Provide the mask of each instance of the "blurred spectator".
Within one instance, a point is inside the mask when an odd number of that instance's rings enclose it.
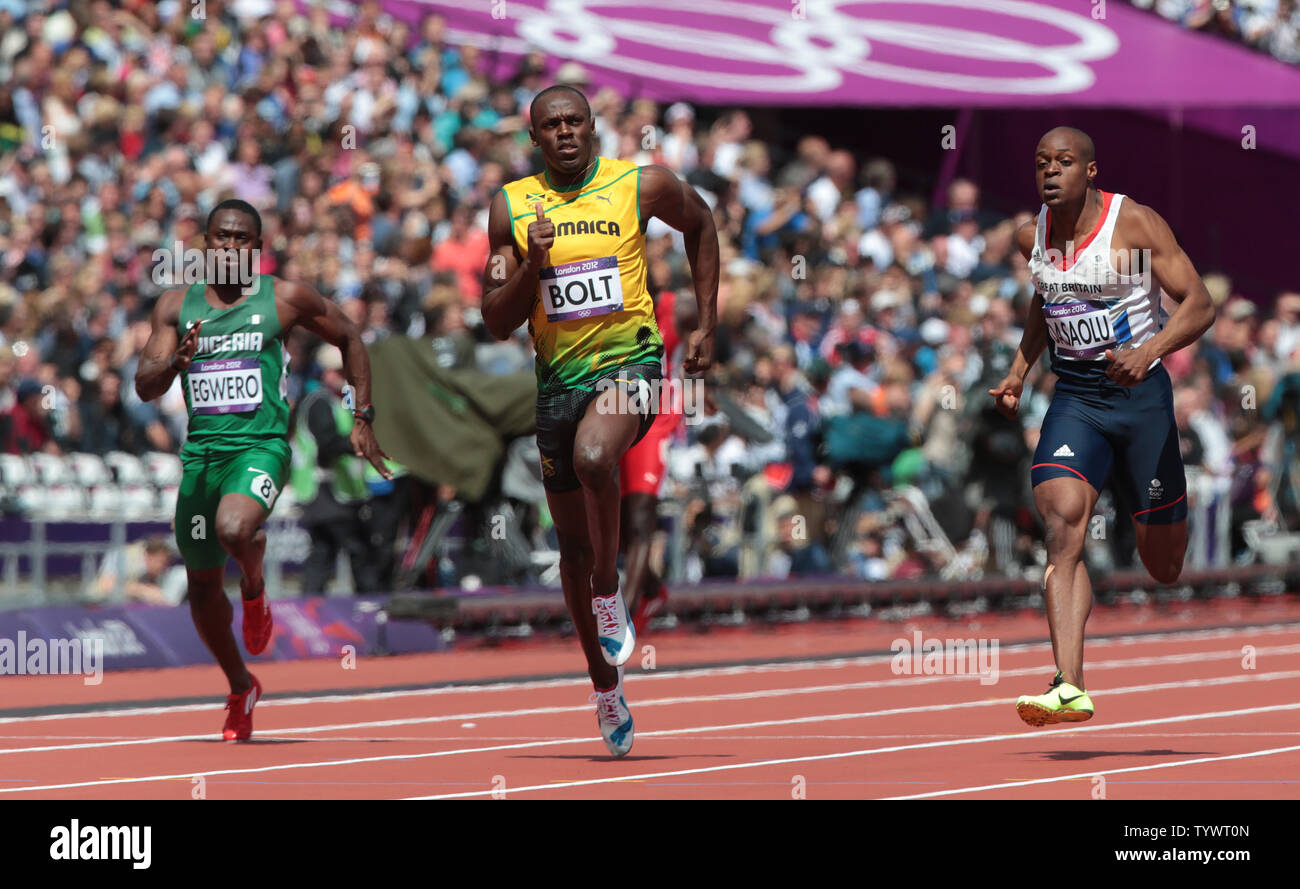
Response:
[[[107,369],[84,392],[80,408],[82,434],[76,449],[83,452],[103,455],[113,451],[140,453],[149,450],[165,451],[174,450],[175,446],[162,423],[155,417],[143,428],[134,422],[122,400],[122,376],[117,370]]]
[[[957,178],[950,184],[947,193],[947,203],[945,207],[935,209],[925,223],[922,237],[931,238],[952,234],[959,223],[974,223],[973,229],[977,232],[998,222],[996,215],[981,210],[979,205],[980,197],[979,186],[967,179]]]
[[[186,572],[167,540],[161,537],[152,537],[111,551],[105,556],[90,596],[95,599],[115,598],[115,591],[119,590],[124,601],[173,606],[181,604],[187,596],[188,584]]]
[[[488,258],[489,244],[486,232],[473,226],[469,209],[459,205],[452,213],[450,230],[447,235],[434,249],[432,266],[435,272],[455,272],[460,292],[466,304],[478,306],[481,296],[481,277]]]
[[[663,163],[683,177],[694,171],[699,162],[699,153],[695,141],[695,111],[688,103],[678,102],[669,106],[664,116],[664,122],[667,129],[663,139],[662,149]]]
[[[1215,33],[1260,49],[1289,64],[1300,65],[1300,17],[1295,0],[1129,0],[1133,5],[1143,9],[1153,9],[1158,14],[1187,28]]]
[[[343,403],[344,378],[342,356],[338,348],[326,343],[318,349],[316,361],[321,369],[320,385],[295,405],[291,483],[296,499],[305,506],[302,519],[311,536],[310,550],[303,566],[302,591],[310,595],[323,595],[333,574],[339,553],[349,556],[355,592],[376,592],[379,586],[367,532],[361,520],[360,507],[370,496],[364,479],[365,460],[354,456],[349,437],[353,423],[351,412]]]
[[[8,416],[8,438],[6,450],[12,454],[27,454],[42,451],[59,454],[59,448],[52,435],[46,411],[42,405],[43,397],[41,384],[34,380],[27,379],[20,382],[15,391],[15,399]]]

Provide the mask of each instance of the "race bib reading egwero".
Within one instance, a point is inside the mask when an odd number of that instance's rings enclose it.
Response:
[[[189,370],[188,379],[192,409],[195,414],[220,414],[244,412],[256,410],[263,400],[260,362],[257,357],[215,360],[193,364]]]
[[[1079,360],[1097,360],[1103,358],[1106,350],[1114,347],[1117,342],[1107,305],[1099,300],[1048,304],[1043,306],[1047,326],[1061,358]]]
[[[552,322],[579,320],[623,310],[623,297],[617,257],[605,257],[543,268],[539,275],[540,297],[545,307],[548,320]]]

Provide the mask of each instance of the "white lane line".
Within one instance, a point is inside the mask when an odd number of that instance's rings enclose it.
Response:
[[[972,676],[935,675],[931,676],[901,676],[889,679],[706,695],[669,697],[635,702],[637,707],[763,699],[881,688],[958,682],[977,678]],[[582,712],[590,708],[586,705],[555,705],[545,707],[463,713],[424,717],[412,717],[287,728],[258,733],[261,739],[287,735],[489,719]],[[210,733],[123,739],[60,745],[45,745],[0,749],[0,755],[22,753],[130,746],[211,739]],[[1236,660],[1241,656],[1237,650],[1219,652],[1203,652],[1134,658],[1097,662],[1089,667],[1091,671],[1219,660]],[[1125,694],[1139,691],[1197,687],[1198,680],[1182,680],[1175,682],[1131,686],[1125,689],[1093,691],[1098,694]],[[1300,645],[1258,648],[1256,656],[1300,653]],[[1246,681],[1265,676],[1288,677],[1299,674],[1287,673],[1255,674],[1241,673],[1213,683]],[[1000,671],[1001,676],[1033,675],[1043,671],[1039,666]],[[939,704],[899,712],[923,712],[967,705],[963,704]],[[981,703],[1000,703],[1005,699],[988,698]]]
[[[1300,745],[1268,749],[1244,753],[1204,757],[1179,761],[1111,769],[1105,769],[1059,776],[953,789],[903,796],[881,798],[888,800],[905,800],[929,798],[984,791],[1052,783],[1111,775],[1180,767],[1231,760],[1251,758],[1300,751]]]
[[[403,760],[414,760],[593,742],[590,736],[563,738],[421,753],[352,758],[239,769],[99,780],[33,787],[0,788],[0,793],[77,788],[81,787],[187,779],[198,775],[213,776]],[[984,706],[1006,705],[1011,699],[989,699],[955,704],[925,705],[855,713],[830,714],[707,726],[700,726],[643,732],[640,737],[668,737],[787,725],[810,724]],[[1255,681],[1270,681],[1300,677],[1300,670],[1281,673],[1223,677],[1112,690],[1110,695]],[[1187,717],[1172,717],[1103,726],[1057,729],[1057,733],[1179,722],[1189,718],[1212,718],[1219,716],[1300,708],[1300,704],[1295,704]],[[914,749],[972,743],[966,739],[934,742],[896,749]],[[1041,730],[1022,733],[989,736],[986,740],[1020,737],[1043,736]],[[42,752],[51,748],[34,748],[32,752]],[[320,727],[310,727],[302,731],[319,730]],[[152,739],[144,739],[139,743],[147,743]]]
[[[786,758],[653,773],[642,773],[628,775],[503,789],[506,794],[625,782],[789,764],[852,758],[888,753],[986,743],[1043,736],[1043,732],[1031,731],[1011,734],[1003,734],[843,752],[839,753]],[[1070,734],[1147,725],[1173,723],[1204,719],[1223,718],[1289,710],[1300,710],[1300,702],[1290,704],[1186,715],[1135,721],[1107,726],[1086,726],[1058,729],[1053,734]],[[502,789],[493,788],[487,790],[413,797],[407,799],[446,799],[475,797],[500,793]],[[1300,749],[1299,745],[1292,748],[1278,748],[1277,752]]]
[[[325,703],[349,703],[468,693],[482,694],[492,692],[589,686],[591,681],[585,677],[442,687],[308,697],[269,698],[259,702],[258,707],[298,706]],[[637,684],[648,681],[837,669],[891,663],[896,654],[841,658],[656,672],[651,671],[632,674]],[[0,717],[0,725],[71,719],[112,718],[192,712],[210,712],[217,709],[215,704],[205,703],[108,710],[93,710],[19,717]],[[1127,645],[1148,641],[1175,642],[1225,638],[1244,633],[1269,634],[1296,632],[1296,627],[1288,625],[1270,625],[1258,628],[1179,631],[1148,636],[1119,637],[1089,643],[1090,650],[1110,644]],[[1239,651],[1188,653],[1089,663],[1087,670],[1105,669],[1115,666],[1146,666],[1164,663],[1195,662],[1202,659],[1236,659],[1242,656]],[[1001,646],[1000,653],[1014,654],[1050,651],[1050,642]],[[1050,664],[1034,667],[1000,671],[1001,675],[1022,675],[1051,669]],[[1294,653],[1300,646],[1289,645],[1257,649],[1257,653]],[[920,677],[924,682],[936,677]],[[892,682],[908,681],[900,677]]]
[[[551,680],[526,680],[479,685],[444,685],[437,688],[322,695],[317,697],[269,698],[256,704],[260,707],[292,707],[320,703],[351,703],[363,701],[389,701],[396,698],[427,697],[446,694],[484,694],[493,691],[516,691],[522,689],[582,688],[591,684],[588,678],[574,677]],[[683,678],[750,675],[754,673],[789,673],[821,669],[838,669],[890,663],[896,654],[863,656],[859,658],[827,658],[786,663],[738,664],[733,667],[704,667],[671,671],[634,673],[637,682]],[[1172,630],[1168,633],[1153,633],[1149,636],[1120,636],[1088,642],[1089,651],[1115,645],[1124,646],[1147,642],[1182,642],[1233,637],[1244,633],[1261,634],[1296,633],[1296,626],[1287,624],[1195,630]],[[120,716],[148,716],[214,710],[214,703],[195,703],[153,707],[132,707],[127,710],[88,710],[36,716],[0,716],[0,725],[64,719],[107,719]],[[1049,642],[1026,642],[1000,647],[1001,654],[1024,654],[1028,652],[1053,650]],[[971,638],[971,633],[939,633],[943,638],[954,637]],[[1087,669],[1097,669],[1096,665],[1089,664]],[[1178,659],[1187,655],[1168,655]]]
[[[667,697],[633,702],[640,707],[765,699],[961,681],[976,678],[971,676],[937,675],[886,679],[790,688],[781,688],[707,695]],[[589,705],[554,705],[544,707],[462,713],[422,717],[411,717],[284,728],[258,732],[258,737],[264,739],[293,735],[377,728],[583,712],[590,709]],[[55,745],[39,745],[15,748],[0,748],[0,755],[123,747],[153,744],[211,740],[212,733],[128,738]],[[1138,685],[1092,693],[1116,695],[1252,681],[1300,677],[1300,671],[1256,674],[1243,673],[1203,680],[1190,680]],[[1231,650],[1217,653],[1193,653],[1117,660],[1091,665],[1090,670],[1171,664],[1239,658],[1240,652]],[[987,698],[977,702],[946,703],[874,712],[878,714],[891,715],[1005,703],[1011,699]],[[1258,649],[1257,655],[1300,653],[1300,645]],[[1002,671],[1005,676],[1038,674],[1041,667]]]

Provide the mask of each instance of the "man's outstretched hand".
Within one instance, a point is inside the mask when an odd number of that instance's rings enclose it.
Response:
[[[1007,376],[993,388],[987,391],[995,400],[995,405],[1000,414],[1010,419],[1016,418],[1023,388],[1023,380],[1011,376]]]
[[[385,463],[388,457],[382,450],[379,445],[370,424],[362,420],[354,422],[350,436],[350,440],[355,456],[366,458],[385,479],[392,479],[393,475]]]

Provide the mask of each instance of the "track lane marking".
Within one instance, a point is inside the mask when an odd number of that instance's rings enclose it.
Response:
[[[1035,779],[1018,780],[997,784],[951,789],[904,796],[881,798],[887,800],[911,800],[1018,787],[1092,778],[1092,777],[1171,768],[1231,760],[1242,759],[1300,751],[1300,745],[1268,749],[1253,752],[1205,757],[1179,761],[1111,769],[1096,770],[1089,772]]]
[[[569,687],[581,687],[591,684],[587,676],[554,679],[512,681],[350,694],[310,695],[287,698],[269,698],[259,702],[259,706],[297,706],[318,703],[345,703],[396,699],[405,697]],[[639,681],[792,672],[816,669],[836,669],[886,663],[896,658],[896,654],[854,657],[817,658],[804,661],[661,670],[633,674]],[[1296,623],[1275,623],[1260,626],[1173,631],[1143,635],[1112,636],[1088,641],[1092,649],[1113,645],[1127,646],[1148,642],[1170,643],[1226,638],[1247,633],[1272,635],[1298,632]],[[210,702],[176,705],[81,711],[31,716],[0,717],[0,724],[83,718],[99,718],[209,711],[216,708]],[[1016,654],[1050,650],[1050,641],[1041,641],[1000,646],[1000,652]],[[1101,665],[1090,665],[1088,669],[1099,669]]]
[[[937,675],[860,681],[850,683],[770,689],[708,695],[684,696],[636,701],[636,707],[659,706],[775,698],[971,680],[972,676]],[[291,735],[515,717],[586,712],[591,705],[584,704],[413,717],[284,728],[258,732],[258,738],[269,739]],[[213,732],[197,734],[124,738],[68,744],[0,748],[0,755],[112,748],[153,744],[212,740]],[[1145,692],[1300,677],[1300,671],[1282,671],[1147,684],[1111,689],[1094,690],[1094,694],[1111,696]],[[985,698],[978,701],[936,704],[861,713],[854,716],[893,715],[1009,703],[1011,698]],[[1152,658],[1141,658],[1112,662],[1107,668],[1159,665],[1220,659],[1220,655],[1192,653]],[[1027,675],[1041,672],[1040,667],[1001,671],[1000,675]],[[1300,646],[1286,646],[1278,650],[1300,654]],[[1234,660],[1240,653],[1228,651],[1226,655]],[[1098,664],[1089,669],[1102,669],[1104,664]]]
[[[1001,735],[989,735],[950,741],[943,741],[798,757],[794,757],[654,773],[642,773],[630,775],[504,789],[507,794],[632,781],[643,781],[648,779],[717,772],[799,763],[852,758],[905,751],[977,744],[1037,737],[1043,737],[1043,732],[1032,731]],[[1120,723],[1109,726],[1084,726],[1056,729],[1053,734],[1073,734],[1157,724],[1165,724],[1206,719],[1223,718],[1289,710],[1300,710],[1300,702],[1290,704],[1166,717]],[[411,799],[451,799],[490,795],[497,791],[489,790],[406,798]],[[1293,747],[1275,748],[1273,752],[1286,752],[1300,749],[1300,744]]]
[[[175,774],[109,779],[27,787],[0,788],[0,794],[188,779],[199,775],[210,776],[245,774],[393,761],[416,760],[594,742],[590,736],[584,736],[420,753],[351,758],[221,770],[195,771]],[[1006,704],[1010,699],[988,699],[961,704],[920,706],[859,713],[832,714],[711,726],[701,726],[643,732],[641,737],[664,737],[761,727],[838,721],[948,709]],[[1043,731],[1030,731],[977,738],[936,741],[917,744],[770,761],[774,763],[813,761],[916,749],[924,749],[1029,737],[1042,737]],[[1300,703],[1256,708],[1159,718],[1102,726],[1083,726],[1054,729],[1053,734],[1062,734],[1181,722],[1190,720],[1227,717],[1256,713],[1300,709]],[[1175,685],[1180,688],[1214,684],[1231,684],[1244,681],[1269,681],[1300,676],[1300,670],[1285,673],[1193,680]],[[753,766],[742,764],[728,767],[711,767],[680,772],[686,774]],[[1111,695],[1153,690],[1140,686],[1128,692],[1121,689],[1110,691]],[[623,779],[613,778],[578,783],[600,783]]]

